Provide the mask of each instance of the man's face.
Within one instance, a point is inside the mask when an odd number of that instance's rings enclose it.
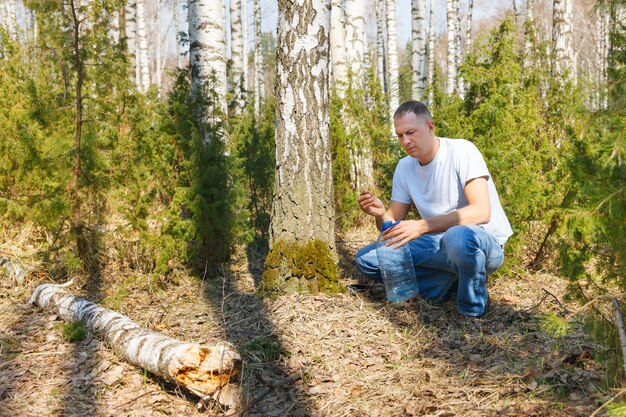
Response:
[[[394,125],[396,134],[400,143],[404,149],[411,157],[416,158],[423,162],[423,159],[427,159],[433,150],[434,142],[434,124],[432,120],[426,120],[417,116],[413,112],[409,112],[394,118]]]

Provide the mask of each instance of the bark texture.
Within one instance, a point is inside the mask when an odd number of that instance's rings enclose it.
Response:
[[[428,41],[428,70],[427,74],[428,78],[428,105],[432,115],[434,113],[434,90],[435,86],[434,79],[435,66],[434,51],[435,38],[434,29],[434,0],[430,0],[429,24]]]
[[[456,33],[457,27],[456,23],[458,14],[458,10],[456,0],[446,0],[447,14],[447,44],[448,48],[447,55],[447,60],[446,83],[445,94],[450,95],[456,93],[457,83],[457,50]]]
[[[136,0],[136,14],[137,30],[136,34],[138,50],[137,53],[139,69],[139,80],[138,85],[141,92],[146,92],[150,86],[150,70],[148,48],[148,41],[146,27],[146,16],[144,0]]]
[[[533,64],[531,56],[532,54],[532,50],[535,40],[535,32],[534,9],[534,0],[527,0],[526,3],[525,31],[524,56],[524,68],[528,68]]]
[[[189,0],[188,4],[190,53],[190,67],[192,90],[197,91],[202,91],[214,73],[215,77],[215,84],[211,85],[217,92],[219,99],[219,107],[224,114],[226,110],[226,40],[224,6],[223,0]],[[205,113],[203,122],[207,124],[214,121],[215,115]]]
[[[262,49],[261,11],[260,0],[254,0],[254,70],[255,74],[254,93],[254,105],[255,115],[260,116],[260,106],[264,96],[264,73]]]
[[[377,77],[383,92],[387,93],[387,74],[386,70],[387,66],[386,61],[385,19],[385,9],[384,0],[375,0],[377,29],[377,70]]]
[[[426,7],[425,0],[412,0],[412,90],[413,99],[419,101],[423,101],[426,84]]]
[[[276,91],[276,168],[274,198],[271,214],[270,238],[273,244],[279,241],[304,243],[310,240],[324,240],[334,252],[334,213],[330,134],[329,96],[330,0],[314,0],[303,2],[294,2],[287,0],[278,0],[277,76]]]
[[[552,69],[553,75],[563,81],[575,78],[575,69],[574,54],[572,42],[572,24],[573,0],[554,0],[553,5],[553,27],[552,32],[553,54],[553,64]]]
[[[399,79],[398,64],[397,47],[396,24],[396,19],[395,0],[386,0],[387,33],[388,43],[388,57],[389,79],[389,103],[390,119],[392,119],[395,112],[399,105]],[[394,133],[393,124],[392,125],[392,133]]]
[[[137,38],[136,34],[137,30],[136,15],[136,0],[127,0],[125,8],[125,21],[126,27],[125,29],[128,49],[131,60],[131,68],[133,69],[131,79],[139,86],[141,81],[139,62],[137,58]]]
[[[244,104],[242,88],[243,78],[244,57],[242,31],[242,23],[241,0],[230,0],[231,46],[231,55],[232,65],[231,69],[232,79],[230,86],[231,93],[235,104],[234,109],[235,114],[241,113]]]
[[[366,25],[367,3],[361,0],[345,0],[345,20],[346,54],[347,61],[352,78],[352,83],[354,87],[362,87],[365,71],[365,57],[367,41],[366,36]]]
[[[65,291],[61,285],[45,284],[37,286],[28,303],[44,308],[55,309],[63,320],[73,322],[82,320],[89,329],[99,335],[115,350],[129,362],[165,379],[185,387],[190,391],[202,397],[213,394],[224,386],[241,371],[241,359],[239,354],[231,344],[226,342],[219,342],[211,346],[181,341],[139,326],[127,317],[114,311],[97,305],[83,298],[75,296]]]
[[[343,15],[341,5],[341,0],[332,0],[331,17],[331,28],[330,37],[331,51],[332,73],[332,79],[335,90],[339,97],[345,98],[345,90],[348,82],[347,77],[346,48],[345,40],[344,23]]]
[[[598,7],[596,11],[596,27],[597,33],[596,37],[597,61],[598,62],[597,75],[598,86],[595,100],[597,108],[605,110],[608,106],[608,94],[607,85],[608,79],[607,72],[608,68],[609,40],[610,12],[607,7]]]

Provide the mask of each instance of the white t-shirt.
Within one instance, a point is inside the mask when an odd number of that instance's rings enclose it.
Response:
[[[491,215],[489,223],[478,225],[495,237],[502,246],[513,233],[511,227],[502,207],[493,181],[481,154],[474,144],[464,139],[456,139],[440,138],[440,147],[434,159],[429,164],[422,166],[416,158],[408,156],[400,160],[396,168],[393,179],[391,200],[406,204],[414,204],[422,218],[426,219],[432,217],[446,214],[469,205],[463,189],[469,180],[481,177],[487,178],[491,209]]]

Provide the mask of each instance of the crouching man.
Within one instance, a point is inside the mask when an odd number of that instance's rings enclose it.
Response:
[[[362,211],[375,217],[379,231],[384,220],[402,220],[399,224],[385,232],[382,239],[390,239],[388,244],[397,247],[409,244],[418,282],[420,296],[439,302],[444,301],[456,291],[458,312],[467,316],[480,317],[486,313],[489,306],[486,277],[501,266],[504,260],[504,244],[512,234],[512,229],[500,203],[496,188],[480,151],[468,140],[435,137],[435,126],[430,113],[424,104],[416,101],[407,101],[396,110],[393,121],[398,140],[408,155],[398,162],[393,178],[391,201],[387,211],[381,200],[366,190],[361,192],[358,201]],[[356,254],[356,265],[365,276],[378,281],[382,280],[374,243],[363,248]],[[420,214],[421,220],[405,220],[412,203]]]

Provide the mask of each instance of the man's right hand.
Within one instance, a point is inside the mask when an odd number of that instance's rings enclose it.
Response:
[[[385,207],[380,199],[372,195],[369,190],[365,190],[360,193],[358,198],[360,209],[365,213],[377,217],[383,217],[386,213]]]

